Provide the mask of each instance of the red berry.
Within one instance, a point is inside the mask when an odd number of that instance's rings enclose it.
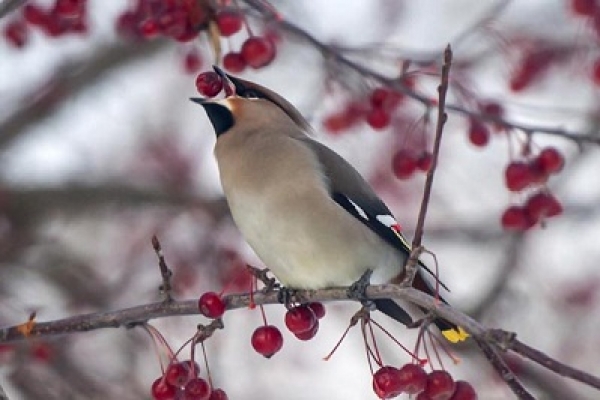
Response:
[[[406,150],[400,150],[393,156],[392,161],[392,169],[395,176],[399,179],[407,179],[411,177],[417,168],[417,161],[413,153]]]
[[[196,377],[190,380],[185,386],[183,392],[183,400],[208,400],[210,395],[210,388],[208,384],[204,379]]]
[[[165,373],[165,379],[167,383],[173,386],[178,387],[184,386],[190,378],[190,373],[188,365],[183,363],[175,362],[169,365]]]
[[[594,15],[597,7],[596,0],[571,0],[571,6],[574,13],[581,16],[590,16]]]
[[[197,72],[202,66],[202,59],[200,55],[197,50],[193,49],[186,53],[184,60],[184,68],[185,72],[192,74]]]
[[[540,221],[544,219],[562,214],[563,210],[561,203],[551,194],[546,192],[538,192],[530,197],[527,201],[525,207],[528,213],[534,221]]]
[[[138,17],[134,12],[129,11],[120,15],[117,20],[115,24],[116,26],[116,30],[118,34],[125,37],[129,39],[134,39],[140,37],[140,33],[138,27],[139,22]]]
[[[307,305],[313,312],[317,318],[317,319],[321,319],[325,316],[326,312],[324,305],[320,302],[312,302],[307,304]]]
[[[224,390],[223,390],[219,388],[218,389],[214,389],[211,393],[211,394],[208,400],[228,400],[228,397]]]
[[[181,364],[185,366],[187,369],[189,373],[190,377],[195,377],[199,375],[200,373],[200,367],[197,362],[196,362],[192,360],[186,360],[181,362]]]
[[[373,374],[373,390],[380,399],[389,399],[397,396],[403,392],[403,388],[399,380],[398,375],[399,370],[397,368],[390,366],[383,366]]]
[[[564,158],[556,148],[551,147],[547,147],[542,150],[538,156],[538,163],[543,171],[547,174],[557,173],[563,168],[564,164]]]
[[[454,393],[450,399],[451,400],[477,400],[478,397],[473,387],[469,383],[465,381],[460,380],[455,382],[455,389]]]
[[[366,115],[369,109],[363,103],[357,102],[348,102],[344,109],[326,117],[323,122],[325,129],[332,133],[339,133],[350,128],[362,120]]]
[[[597,59],[594,63],[592,67],[592,79],[595,85],[600,86],[600,59]]]
[[[314,325],[310,330],[298,333],[294,333],[295,337],[299,339],[305,341],[307,341],[311,339],[316,336],[317,333],[319,328],[319,324],[318,319],[317,319]]]
[[[49,17],[47,13],[41,8],[34,4],[28,3],[23,6],[23,16],[26,21],[31,25],[38,26],[45,25]]]
[[[424,392],[422,392],[418,394],[415,400],[431,400],[431,398]]]
[[[427,374],[420,365],[412,364],[405,364],[398,372],[398,379],[403,391],[409,394],[416,394],[422,391],[425,387],[427,380]]]
[[[369,98],[371,106],[374,108],[379,108],[388,111],[392,110],[398,106],[402,99],[402,94],[387,88],[381,87],[374,89]]]
[[[257,69],[266,66],[272,62],[275,57],[276,52],[275,45],[267,39],[257,36],[253,36],[246,39],[242,45],[241,50],[241,54],[246,63],[251,67]]]
[[[498,118],[502,118],[504,115],[504,110],[503,106],[498,103],[494,101],[488,101],[482,104],[481,105],[481,109],[483,113],[489,116],[497,117]]]
[[[214,97],[222,90],[223,86],[223,82],[221,77],[215,72],[210,71],[199,74],[196,79],[196,87],[199,93],[205,96],[210,97]]]
[[[470,118],[469,137],[470,142],[474,145],[479,147],[483,147],[487,145],[490,137],[490,133],[486,125],[480,121],[474,118]]]
[[[225,69],[233,73],[241,73],[245,69],[247,65],[245,60],[240,53],[234,52],[228,52],[223,58],[223,65]]]
[[[425,151],[418,157],[416,161],[418,169],[424,172],[428,172],[431,167],[433,160],[433,155],[429,152]]]
[[[226,37],[230,36],[240,31],[243,25],[243,16],[239,12],[231,10],[225,10],[218,13],[215,18],[221,36]]]
[[[455,388],[455,383],[453,379],[449,373],[443,370],[436,370],[429,373],[427,377],[427,381],[426,386],[424,392],[433,400],[448,400],[453,395]]]
[[[519,66],[513,74],[510,80],[510,86],[511,90],[517,92],[522,90],[529,86],[532,82],[540,77],[547,69],[555,58],[556,55],[554,51],[550,49],[544,49],[540,50],[534,51],[525,54]]]
[[[353,119],[348,117],[345,112],[340,112],[327,116],[323,121],[323,126],[328,132],[333,133],[339,133],[344,131],[350,128],[354,123]]]
[[[155,400],[175,400],[177,393],[177,388],[173,386],[166,382],[166,380],[161,377],[153,382],[151,390],[152,395]]]
[[[374,129],[379,130],[386,128],[390,124],[391,118],[388,112],[381,108],[372,108],[367,115],[366,118],[367,123]]]
[[[28,38],[28,32],[27,25],[21,20],[15,20],[7,24],[4,28],[3,34],[8,43],[17,48],[21,48],[25,46],[27,42]]]
[[[160,27],[157,21],[152,19],[149,19],[144,21],[139,25],[138,30],[142,37],[149,39],[154,38],[160,35],[161,31]]]
[[[222,299],[217,293],[211,292],[205,292],[200,298],[198,304],[200,312],[205,316],[209,318],[216,319],[221,317],[224,313],[226,309],[225,304]]]
[[[535,181],[535,177],[529,165],[523,162],[511,162],[507,167],[505,171],[505,182],[506,186],[510,191],[517,192],[525,188],[529,185]]]
[[[252,346],[255,350],[257,352],[267,358],[271,357],[281,349],[283,345],[283,336],[277,327],[270,325],[266,325],[260,327],[255,330],[252,336],[251,341]]]
[[[297,335],[298,334],[310,331],[314,328],[317,323],[317,318],[311,308],[305,305],[299,305],[301,306],[294,307],[288,310],[285,315],[285,323],[288,329],[293,333]]]
[[[521,207],[517,206],[512,206],[506,209],[501,218],[501,225],[506,229],[510,230],[525,231],[531,227],[536,223],[532,219],[527,210]]]
[[[80,16],[84,11],[85,4],[85,0],[57,0],[53,12],[58,16],[70,18]]]

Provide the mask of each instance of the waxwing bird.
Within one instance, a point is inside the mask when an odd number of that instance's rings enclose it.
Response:
[[[390,211],[360,174],[341,156],[309,136],[310,126],[297,109],[280,95],[260,85],[228,75],[215,67],[228,86],[226,98],[217,100],[195,98],[191,99],[203,106],[214,128],[217,138],[214,152],[218,165],[222,186],[234,220],[246,240],[263,262],[286,287],[298,289],[317,289],[354,284],[369,269],[373,271],[371,283],[385,283],[402,276],[403,268],[410,253],[409,246]],[[413,321],[406,311],[390,299],[374,300],[377,309],[406,325]],[[448,321],[438,318],[435,322],[446,338],[454,343],[467,337],[466,332]],[[421,267],[414,281],[414,287],[429,294],[435,294]]]

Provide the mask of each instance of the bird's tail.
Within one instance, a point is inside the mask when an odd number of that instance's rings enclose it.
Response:
[[[433,322],[438,328],[447,340],[453,343],[464,341],[470,336],[463,328],[442,318],[436,318]],[[420,270],[416,275],[413,281],[413,287],[425,293],[438,298],[442,302],[447,305],[448,304],[430,285],[423,276],[422,272]],[[428,310],[422,310],[426,312]]]

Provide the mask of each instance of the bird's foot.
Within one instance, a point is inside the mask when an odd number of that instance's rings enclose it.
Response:
[[[268,268],[262,268],[264,269],[257,268],[247,264],[246,267],[249,272],[256,280],[260,281],[264,284],[264,288],[261,290],[265,293],[269,293],[279,288],[280,286],[276,279],[268,275],[270,271]]]
[[[368,269],[362,276],[347,289],[348,298],[356,300],[362,303],[366,307],[370,309],[374,308],[373,302],[367,298],[366,294],[366,290],[370,284],[370,279],[373,272],[371,269]]]
[[[297,290],[295,289],[290,288],[282,286],[280,286],[278,291],[277,298],[278,302],[287,306],[297,301]]]

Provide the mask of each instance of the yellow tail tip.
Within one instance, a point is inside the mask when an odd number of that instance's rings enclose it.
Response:
[[[456,329],[450,329],[443,331],[442,332],[443,336],[449,341],[452,343],[456,343],[461,342],[467,339],[470,335],[461,327],[457,327]]]

